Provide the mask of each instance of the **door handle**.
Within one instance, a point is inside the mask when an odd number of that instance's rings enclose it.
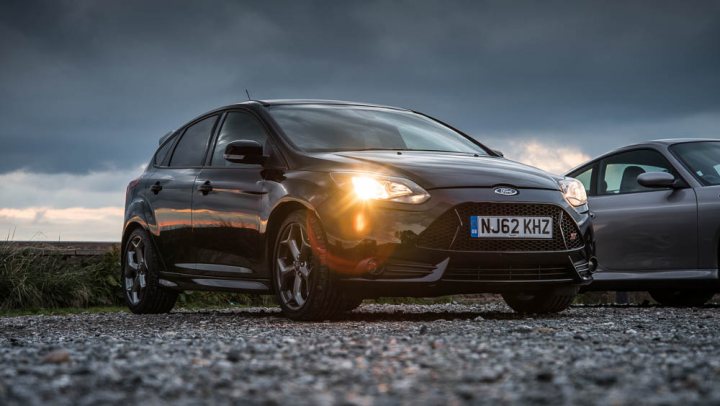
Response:
[[[150,187],[150,189],[153,193],[157,195],[163,188],[159,181],[158,181]]]
[[[206,181],[197,189],[204,195],[206,195],[213,190],[213,188],[210,181],[208,181],[210,180]]]

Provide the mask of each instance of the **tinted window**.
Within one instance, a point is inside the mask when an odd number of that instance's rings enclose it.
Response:
[[[487,155],[487,151],[458,132],[431,119],[416,113],[392,109],[356,106],[300,105],[282,105],[269,107],[270,113],[293,143],[298,147],[307,151],[399,150],[438,151],[469,153]]]
[[[154,161],[155,165],[163,165],[173,144],[174,137],[165,142],[157,151],[155,155]]]
[[[696,177],[699,181],[705,185],[720,185],[720,142],[695,142],[691,143],[684,143],[674,145],[670,148],[685,165]]]
[[[187,128],[175,149],[169,166],[178,167],[202,166],[208,142],[214,125],[217,119],[217,115],[205,119]]]
[[[266,134],[262,125],[257,118],[248,112],[235,111],[228,113],[222,127],[215,146],[211,163],[212,166],[241,166],[244,164],[233,163],[224,159],[223,156],[226,146],[233,141],[242,140],[253,140],[264,146],[266,142]]]
[[[637,177],[641,174],[648,172],[668,172],[678,176],[670,164],[658,151],[646,149],[621,153],[605,159],[602,166],[603,167],[601,180],[598,194],[618,194],[658,190],[655,188],[647,188],[641,185],[637,181]]]
[[[591,190],[591,186],[593,170],[592,166],[585,169],[573,176],[574,178],[578,180],[583,184],[586,191],[589,194]]]

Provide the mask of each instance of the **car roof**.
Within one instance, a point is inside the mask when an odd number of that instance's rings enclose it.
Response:
[[[698,142],[719,142],[720,139],[706,138],[672,138],[670,139],[661,139],[653,140],[627,145],[617,148],[611,150],[582,163],[567,171],[568,174],[576,171],[586,166],[591,163],[596,162],[611,155],[621,152],[638,148],[657,146],[666,147],[676,144]]]
[[[667,139],[662,139],[652,140],[635,144],[628,145],[618,149],[623,149],[632,147],[654,145],[663,145],[667,146],[680,143],[697,142],[720,141],[720,139],[706,138],[671,138]]]
[[[323,105],[346,106],[355,106],[381,108],[405,111],[411,111],[408,109],[371,103],[336,100],[316,99],[271,99],[267,100],[250,100],[232,104],[217,108],[212,110],[213,112],[238,106],[242,106],[255,105],[259,104],[263,106],[290,105]]]

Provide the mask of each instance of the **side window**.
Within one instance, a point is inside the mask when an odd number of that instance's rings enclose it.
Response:
[[[677,174],[669,162],[658,151],[647,149],[643,149],[620,153],[614,156],[604,159],[601,165],[601,178],[598,193],[601,195],[608,195],[652,191],[658,189],[641,186],[637,181],[637,177],[642,174],[648,172],[668,172],[677,176]]]
[[[198,122],[187,128],[177,144],[173,153],[170,163],[170,167],[184,167],[201,166],[205,157],[206,148],[214,126],[218,116],[212,116]]]
[[[267,136],[263,127],[259,120],[249,112],[237,111],[233,111],[228,113],[224,121],[215,146],[211,162],[211,166],[218,167],[243,166],[243,164],[233,163],[228,161],[223,158],[226,146],[233,141],[242,140],[253,140],[264,146],[267,140]]]
[[[571,176],[578,180],[582,183],[586,191],[589,195],[591,191],[592,177],[594,169],[594,165],[581,169],[580,172],[576,172]]]
[[[162,166],[166,161],[168,154],[173,146],[175,137],[172,137],[166,141],[162,146],[160,146],[155,155],[154,160],[154,165]]]

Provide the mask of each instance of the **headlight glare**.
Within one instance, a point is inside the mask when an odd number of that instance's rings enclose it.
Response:
[[[356,199],[364,201],[376,200],[415,204],[419,204],[428,200],[430,196],[426,191],[416,184],[408,179],[389,177],[371,174],[353,173],[333,173],[331,175],[334,181],[342,188],[351,190]]]

